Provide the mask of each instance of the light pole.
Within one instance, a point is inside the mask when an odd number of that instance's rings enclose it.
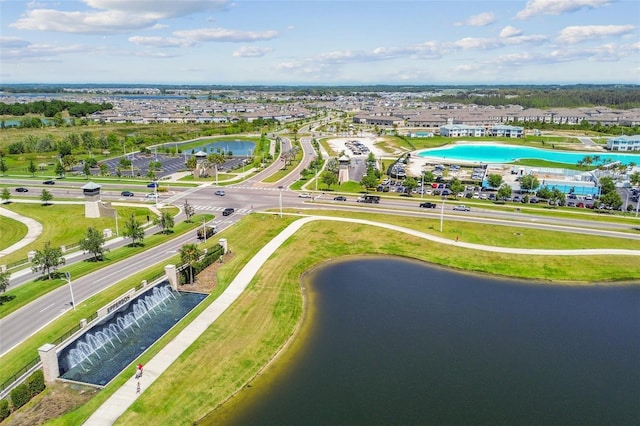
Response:
[[[316,173],[315,180],[315,189],[317,193],[318,190],[318,180],[319,176],[318,175],[317,164],[315,168]]]
[[[440,220],[440,231],[442,234],[443,230],[443,226],[444,212],[445,201],[446,197],[443,196],[442,198],[442,202]]]
[[[423,172],[421,179],[421,198],[425,197],[424,196],[424,181],[425,177]]]
[[[75,312],[76,308],[73,292],[72,290],[71,281],[70,272],[65,272],[65,277],[69,285],[70,292],[71,296],[71,303],[74,310]]]
[[[118,214],[117,210],[114,209],[115,213],[115,220],[116,230],[116,234],[117,238],[119,236],[118,219]]]
[[[205,217],[203,217],[203,229],[204,243],[206,243],[207,237],[206,232]]]
[[[282,218],[282,194],[283,186],[278,186],[279,190],[279,204],[280,214],[280,218]]]

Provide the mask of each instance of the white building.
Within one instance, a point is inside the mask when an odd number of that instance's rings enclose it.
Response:
[[[622,135],[617,137],[609,138],[606,145],[606,149],[613,151],[640,151],[640,135],[636,135],[630,136]]]

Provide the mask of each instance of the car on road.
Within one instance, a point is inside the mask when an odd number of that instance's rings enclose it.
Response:
[[[220,196],[225,196],[225,191],[223,190],[216,190],[215,193],[215,195]]]
[[[147,187],[150,188],[157,188],[159,186],[157,182],[151,182],[147,184]]]
[[[17,192],[28,192],[28,189],[23,187],[19,187],[14,190]]]
[[[146,193],[146,198],[156,198],[156,199],[158,198],[158,194],[156,193],[148,193],[147,195]]]
[[[453,210],[458,211],[470,211],[470,208],[468,206],[461,204],[453,207]]]
[[[307,193],[301,193],[297,195],[299,196],[297,197],[302,198],[312,198],[311,194]]]
[[[55,181],[53,180],[46,180],[48,181],[44,181],[43,184],[48,185],[55,185]]]
[[[436,206],[436,204],[432,202],[422,202],[424,203],[420,203],[419,207],[424,208],[435,208]]]
[[[133,197],[134,195],[134,193],[130,191],[122,191],[121,194],[122,197]]]
[[[225,208],[222,213],[224,217],[225,216],[228,216],[234,213],[235,209],[233,208]]]
[[[338,201],[347,201],[347,198],[344,196],[337,196],[333,198],[335,199],[333,200]]]

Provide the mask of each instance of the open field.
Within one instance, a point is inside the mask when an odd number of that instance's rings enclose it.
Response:
[[[4,216],[0,216],[0,234],[2,237],[0,240],[0,251],[7,248],[21,240],[27,233],[27,227],[22,223],[13,219]],[[2,207],[7,206],[3,205]]]

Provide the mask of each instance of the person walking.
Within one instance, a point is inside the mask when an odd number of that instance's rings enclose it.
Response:
[[[140,363],[137,368],[138,368],[138,377],[142,377],[143,371],[143,365]]]

